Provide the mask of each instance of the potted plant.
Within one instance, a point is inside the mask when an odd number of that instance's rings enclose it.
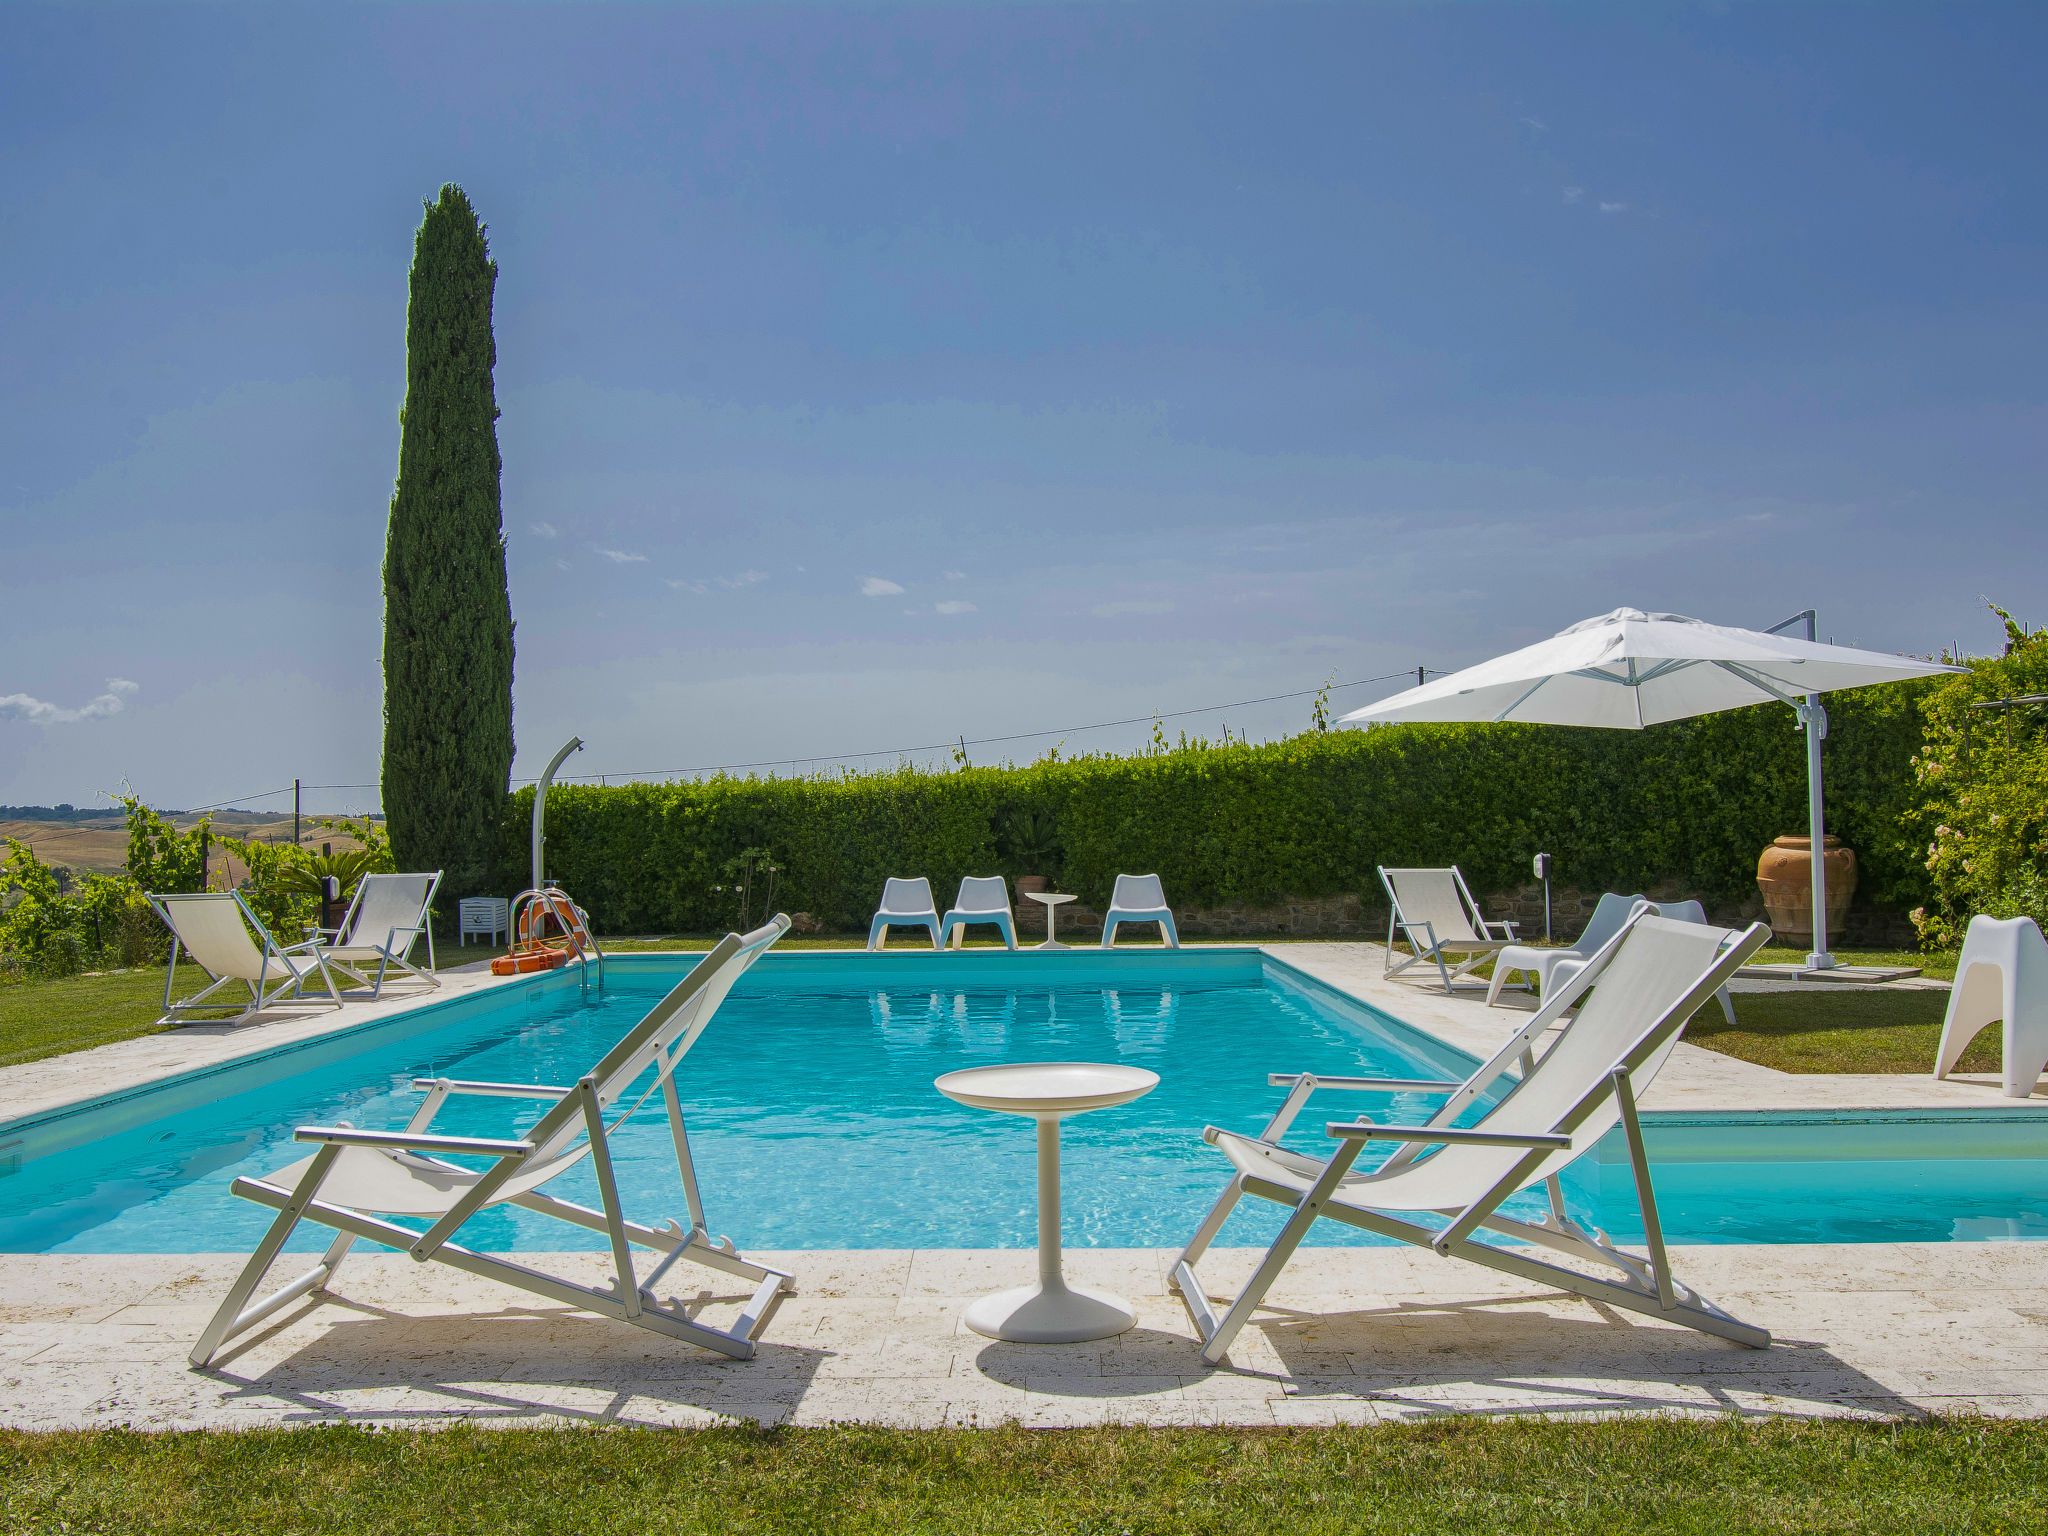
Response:
[[[998,851],[1011,867],[1014,887],[1020,903],[1029,892],[1047,892],[1057,871],[1061,849],[1056,818],[1049,811],[1017,808],[1003,818],[998,830]]]

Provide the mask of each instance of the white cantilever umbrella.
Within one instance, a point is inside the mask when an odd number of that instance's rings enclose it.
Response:
[[[1424,684],[1346,715],[1341,723],[1420,722],[1518,722],[1637,729],[1652,724],[1771,701],[1793,705],[1806,731],[1814,913],[1812,969],[1833,967],[1827,945],[1820,743],[1827,731],[1819,694],[1962,669],[1909,657],[1815,643],[1811,609],[1766,632],[1715,625],[1677,615],[1625,608],[1573,625],[1550,639]],[[1775,632],[1796,625],[1806,630],[1802,640]]]

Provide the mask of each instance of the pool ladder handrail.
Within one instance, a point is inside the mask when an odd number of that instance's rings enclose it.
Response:
[[[510,932],[516,943],[519,934],[522,908],[541,906],[561,930],[560,939],[571,951],[580,966],[579,975],[583,986],[587,991],[590,964],[595,961],[599,988],[604,984],[604,955],[593,931],[587,914],[558,886],[550,884],[545,887],[523,891],[513,899],[508,920]]]

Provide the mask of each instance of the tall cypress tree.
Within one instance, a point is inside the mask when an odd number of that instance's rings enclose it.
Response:
[[[496,434],[492,308],[497,269],[488,252],[485,231],[464,192],[450,183],[427,208],[416,238],[407,321],[407,380],[396,491],[391,503],[385,563],[383,803],[394,856],[402,869],[445,871],[441,895],[450,900],[485,889],[513,755],[512,718],[513,636],[501,515],[501,463]]]

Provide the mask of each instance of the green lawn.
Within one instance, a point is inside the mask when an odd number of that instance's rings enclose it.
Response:
[[[1690,1042],[1777,1070],[1795,1073],[1932,1073],[1949,993],[1932,990],[1836,990],[1828,983],[1802,983],[1798,991],[1735,994],[1737,1026],[1731,1030],[1717,1007],[1710,1004],[1696,1014],[1685,1035]],[[1980,1034],[1965,1053],[1959,1066],[1966,1071],[1998,1071],[2001,1058],[2001,1033],[1993,1027]]]
[[[0,1066],[12,1065],[155,1032],[163,1010],[164,970],[153,967],[46,981],[0,984]]]
[[[693,1431],[466,1429],[373,1432],[340,1428],[145,1435],[126,1431],[0,1436],[0,1525],[9,1532],[294,1533],[489,1533],[658,1536],[668,1533],[952,1533],[1186,1536],[1532,1532],[1544,1536],[1748,1532],[2034,1532],[2048,1523],[2048,1422],[1969,1420],[1909,1423],[1684,1421],[1646,1418],[1595,1423],[1447,1419],[1424,1425],[1288,1431],[1162,1429],[900,1431],[857,1428]]]

